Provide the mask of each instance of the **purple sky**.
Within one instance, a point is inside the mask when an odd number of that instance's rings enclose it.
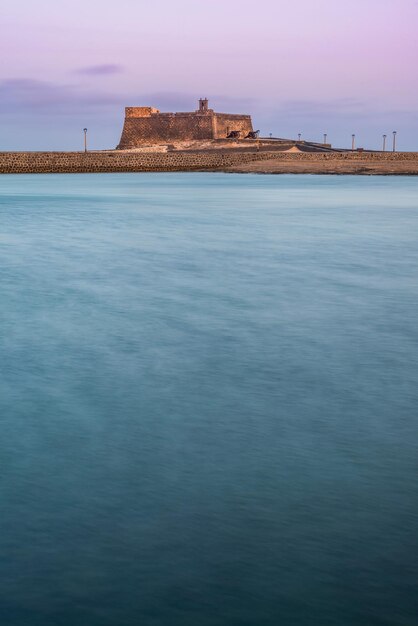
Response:
[[[276,136],[296,136],[300,131],[305,139],[321,140],[325,131],[333,145],[350,146],[352,133],[356,133],[358,146],[380,147],[382,134],[397,130],[399,149],[418,149],[418,82],[416,78],[418,59],[418,0],[257,0],[176,0],[2,0],[0,27],[0,149],[79,149],[82,144],[82,127],[88,126],[91,148],[113,147],[118,143],[125,105],[151,105],[163,110],[194,110],[199,97],[208,97],[213,108],[226,112],[251,113],[255,127],[266,135],[271,132]]]

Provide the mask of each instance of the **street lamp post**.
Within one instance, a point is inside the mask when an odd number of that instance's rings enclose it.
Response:
[[[393,152],[396,152],[396,139],[397,131],[393,131]]]
[[[385,134],[383,134],[383,152],[385,152],[386,148],[386,141],[387,135]]]
[[[85,128],[83,129],[84,135],[84,152],[87,153],[87,128]]]
[[[352,134],[352,151],[354,151],[355,147],[355,134]]]

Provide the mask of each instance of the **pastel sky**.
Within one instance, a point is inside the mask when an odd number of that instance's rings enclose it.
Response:
[[[0,33],[0,149],[79,149],[82,144],[82,127],[88,127],[91,148],[112,148],[118,143],[125,106],[150,105],[164,111],[196,109],[198,97],[208,97],[212,107],[223,112],[252,113],[254,126],[264,134],[293,138],[300,132],[305,139],[321,140],[325,131],[333,144],[348,147],[355,132],[358,146],[380,148],[383,134],[397,130],[399,149],[418,149],[418,0],[175,0],[1,0]]]

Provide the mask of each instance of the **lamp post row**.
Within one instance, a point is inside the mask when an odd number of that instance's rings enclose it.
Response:
[[[88,129],[84,127],[83,131],[84,135],[84,152],[87,153],[87,135]],[[393,152],[396,152],[396,139],[397,131],[393,131],[392,136],[393,134],[393,144],[392,148]],[[387,151],[386,150],[386,141],[387,135],[383,133],[383,152]],[[353,152],[355,149],[355,134],[352,134],[352,146],[351,148]],[[324,144],[328,143],[327,142],[327,133],[324,133]],[[300,143],[301,137],[301,133],[298,133],[298,140]],[[270,133],[270,137],[272,137],[272,133]]]
[[[392,135],[393,135],[392,151],[396,153],[396,143],[397,131],[393,131]],[[352,133],[352,139],[351,148],[353,152],[355,149],[355,143],[356,135]],[[383,133],[383,146],[382,151],[385,152],[386,150],[386,143],[387,135]],[[324,133],[323,138],[324,138],[323,143],[326,144],[327,142],[327,133]],[[300,133],[299,132],[298,137],[299,142],[302,134]]]
[[[397,131],[393,131],[392,136],[393,134],[393,140],[392,151],[396,153],[396,141]],[[385,152],[386,150],[386,143],[387,135],[383,133],[383,142],[382,151]],[[355,134],[352,134],[352,149],[354,152],[355,146]]]

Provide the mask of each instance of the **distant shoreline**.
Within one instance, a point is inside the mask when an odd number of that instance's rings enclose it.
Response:
[[[228,173],[289,174],[386,175],[403,175],[414,176],[418,175],[418,152],[408,152],[385,153],[379,152],[356,152],[300,153],[270,150],[264,149],[240,150],[180,150],[168,152],[138,152],[112,150],[108,151],[80,152],[0,152],[0,174],[43,173],[106,173],[129,172],[175,172],[216,171]]]
[[[366,154],[362,159],[338,158],[330,158],[326,160],[312,156],[309,160],[300,159],[292,161],[275,158],[266,161],[249,163],[230,167],[227,171],[236,173],[279,174],[355,175],[404,176],[418,176],[418,155],[413,159],[386,159],[367,158]]]

